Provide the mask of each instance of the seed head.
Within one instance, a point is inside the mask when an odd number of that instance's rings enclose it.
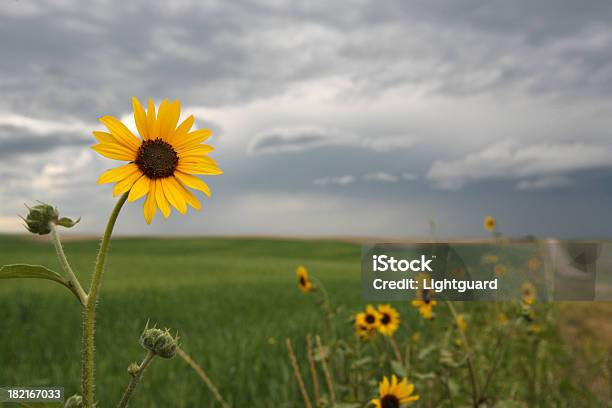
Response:
[[[178,345],[178,336],[172,336],[168,329],[162,330],[154,327],[152,328],[148,328],[148,323],[140,338],[140,343],[143,348],[152,352],[162,358],[171,359],[176,353],[176,349]]]
[[[68,398],[65,403],[64,408],[82,408],[83,406],[83,400],[82,396],[75,394]]]
[[[40,203],[32,207],[25,206],[29,211],[26,218],[21,217],[25,224],[26,229],[31,232],[36,234],[43,235],[49,234],[51,231],[51,223],[65,227],[70,228],[77,224],[80,220],[80,218],[74,221],[66,217],[59,217],[58,209],[46,203],[38,202]]]

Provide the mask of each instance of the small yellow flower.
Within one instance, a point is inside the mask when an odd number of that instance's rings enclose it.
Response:
[[[313,286],[309,278],[307,270],[305,267],[300,265],[297,269],[296,272],[298,279],[298,284],[299,288],[304,292],[302,293],[309,293],[313,288]]]
[[[499,259],[497,255],[493,254],[487,254],[483,256],[482,262],[486,264],[493,264],[497,263]]]
[[[186,214],[188,204],[197,210],[201,209],[201,203],[187,188],[197,189],[210,197],[210,190],[207,184],[193,174],[210,175],[222,174],[215,161],[207,156],[214,148],[201,143],[211,136],[211,131],[207,129],[190,131],[195,117],[190,116],[177,126],[180,115],[180,101],[170,102],[164,98],[156,115],[153,100],[148,100],[148,109],[146,113],[137,98],[132,97],[134,117],[140,138],[136,137],[122,122],[111,116],[104,116],[99,120],[108,128],[109,132],[94,131],[93,134],[99,143],[91,148],[109,159],[127,161],[128,164],[106,171],[98,178],[98,184],[114,183],[113,196],[129,192],[128,201],[132,202],[146,195],[143,211],[146,222],[151,223],[158,208],[166,218],[170,215],[172,206],[182,214]]]
[[[400,321],[400,316],[397,310],[387,304],[388,305],[379,305],[377,309],[380,316],[379,320],[378,331],[382,334],[386,336],[392,336],[399,327]]]
[[[529,332],[533,334],[537,334],[541,332],[542,328],[538,323],[534,323],[530,325]]]
[[[411,302],[412,306],[419,309],[420,314],[427,320],[431,320],[434,316],[433,311],[433,307],[437,305],[437,301],[433,299],[433,290],[429,289],[423,289],[423,280],[427,277],[420,274],[418,278],[420,282],[418,287],[416,299]]]
[[[354,326],[355,330],[355,335],[363,341],[366,341],[372,339],[376,334],[376,329],[369,329],[366,325],[362,323],[358,323],[358,321],[361,322],[362,318],[358,316],[355,320]]]
[[[505,326],[507,325],[509,321],[507,315],[503,312],[499,312],[496,319],[498,325],[501,326]]]
[[[421,337],[421,336],[420,332],[416,332],[411,335],[411,341],[415,343],[418,343],[420,341]]]
[[[532,258],[528,261],[528,267],[530,270],[535,272],[536,271],[540,269],[541,263],[540,259],[536,257]]]
[[[368,305],[365,311],[357,314],[356,320],[356,324],[363,326],[368,330],[375,330],[379,328],[380,322],[381,317],[379,313],[372,305]]]
[[[484,228],[489,231],[494,231],[496,227],[496,221],[494,217],[490,216],[486,216],[484,220]]]
[[[392,375],[390,383],[386,375],[379,384],[379,398],[371,400],[372,404],[377,408],[398,408],[404,405],[408,405],[420,399],[420,395],[412,395],[414,391],[414,385],[405,378],[398,383],[398,378],[394,375]]]
[[[503,265],[496,265],[494,268],[495,275],[500,278],[504,276],[506,274],[507,268]]]
[[[532,305],[536,302],[537,292],[535,287],[531,282],[525,281],[521,286],[521,292],[523,304],[524,303],[528,305]]]
[[[461,332],[465,332],[467,328],[467,322],[463,314],[458,314],[456,318],[456,324],[458,328]]]

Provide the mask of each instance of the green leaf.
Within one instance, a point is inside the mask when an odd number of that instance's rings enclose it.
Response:
[[[76,220],[74,221],[71,219],[67,217],[62,217],[55,223],[58,225],[60,225],[66,228],[70,228],[79,223],[81,219],[80,217]]]
[[[28,278],[49,280],[54,281],[66,287],[79,299],[78,295],[73,287],[58,273],[43,266],[39,265],[15,264],[10,265],[5,265],[0,268],[0,279]]]

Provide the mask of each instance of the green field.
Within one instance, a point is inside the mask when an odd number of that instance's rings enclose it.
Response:
[[[298,356],[303,356],[305,334],[323,332],[320,315],[312,297],[302,294],[296,287],[295,268],[302,263],[327,286],[335,305],[344,305],[336,320],[340,333],[349,341],[355,341],[349,320],[351,313],[363,307],[359,277],[361,246],[340,242],[261,239],[168,239],[118,238],[113,240],[103,283],[98,311],[97,358],[97,395],[101,407],[111,407],[118,401],[128,381],[126,367],[131,362],[142,359],[144,352],[138,343],[138,338],[147,320],[179,332],[182,347],[201,364],[233,407],[303,407],[283,342],[286,337],[294,338]],[[63,386],[68,395],[79,392],[81,319],[79,304],[67,290],[51,282],[28,280],[16,281],[2,280],[0,284],[0,385]],[[155,360],[147,372],[130,407],[200,407],[215,406],[210,394],[188,366],[176,357],[172,360]],[[543,369],[538,390],[543,406],[564,406],[564,401],[570,406],[598,406],[598,400],[573,373],[570,355],[553,321],[545,331],[547,354],[542,358],[549,366]],[[46,265],[60,271],[51,242],[35,237],[0,236],[0,265],[21,262]],[[523,364],[525,346],[519,345],[507,351],[491,389],[497,394],[507,394],[521,400],[529,391],[523,381],[525,375],[516,368]],[[94,263],[98,241],[67,241],[66,252],[82,280],[86,282]],[[443,318],[437,318],[433,328],[427,328],[414,309],[407,304],[395,304],[402,315],[406,330],[397,336],[405,339],[416,329],[431,337],[448,325]],[[484,327],[492,313],[492,304],[457,305],[471,315],[470,327]],[[439,393],[433,381],[424,376],[416,385],[422,399],[418,406],[432,406],[426,391]],[[453,382],[457,401],[468,401],[464,371],[459,370]],[[431,357],[423,366],[435,372],[438,361]],[[486,342],[476,350],[486,355],[492,352]],[[379,371],[371,380],[373,385],[386,372]]]

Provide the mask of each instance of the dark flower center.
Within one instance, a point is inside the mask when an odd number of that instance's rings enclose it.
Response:
[[[301,286],[305,286],[306,285],[306,281],[304,277],[300,277],[299,280],[299,282]]]
[[[143,141],[137,152],[137,156],[135,163],[144,174],[151,179],[156,179],[168,177],[173,175],[178,163],[179,158],[177,153],[170,144],[158,138],[154,140],[147,140]]]
[[[396,396],[392,395],[385,395],[381,400],[381,407],[384,408],[399,408],[400,406],[399,400]]]
[[[423,290],[422,295],[422,299],[425,304],[429,304],[430,303],[432,299],[431,298],[431,294],[429,290]]]
[[[391,320],[390,315],[385,313],[382,317],[381,319],[381,323],[384,325],[385,325],[389,324]]]
[[[365,319],[368,324],[373,324],[375,321],[375,316],[374,316],[371,314],[367,314]]]

